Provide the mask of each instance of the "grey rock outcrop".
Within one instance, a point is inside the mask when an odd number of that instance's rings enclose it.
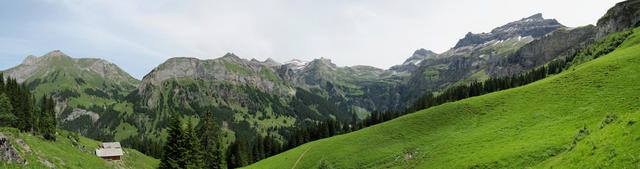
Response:
[[[599,19],[597,23],[598,31],[596,36],[597,40],[602,38],[609,34],[621,31],[627,29],[634,28],[640,25],[640,0],[627,0],[629,1],[618,2],[614,7],[610,8],[604,16]]]
[[[419,64],[426,59],[431,58],[435,58],[438,54],[430,50],[427,50],[423,48],[416,50],[412,55],[412,56],[407,59],[402,63],[404,64],[392,66],[389,70],[393,71],[396,73],[407,73],[412,71],[416,69]]]
[[[539,39],[537,39],[527,44],[519,49],[512,55],[506,58],[495,58],[489,61],[489,64],[487,72],[490,77],[500,77],[523,73],[537,67],[545,64],[566,52],[572,48],[577,48],[583,42],[592,41],[596,32],[596,28],[592,25],[591,25],[581,27],[568,29],[563,29],[555,31]]]
[[[144,102],[150,107],[155,107],[154,102],[160,97],[153,90],[158,87],[162,87],[162,83],[171,79],[181,79],[185,78],[202,80],[212,82],[230,83],[240,85],[248,85],[264,91],[283,96],[292,93],[295,89],[281,82],[281,78],[277,77],[276,73],[282,65],[272,60],[268,60],[261,62],[255,60],[251,61],[240,58],[233,54],[229,53],[222,57],[217,59],[202,60],[195,58],[188,58],[184,57],[176,58],[172,58],[166,61],[154,69],[142,79],[141,84],[138,86],[139,94],[144,97]]]
[[[466,34],[464,38],[459,40],[454,48],[459,48],[465,46],[481,44],[488,41],[495,40],[505,40],[511,38],[515,36],[520,36],[524,37],[529,36],[536,38],[540,37],[550,32],[559,28],[564,27],[563,25],[559,23],[554,19],[544,19],[540,13],[538,13],[526,18],[517,21],[511,22],[505,25],[493,29],[490,33],[486,33],[474,34],[470,32]]]
[[[583,42],[585,35],[573,36],[573,33],[562,32],[558,33],[553,32],[565,27],[554,19],[544,19],[541,14],[537,14],[512,22],[496,28],[490,32],[477,34],[469,33],[459,40],[455,47],[438,55],[433,59],[428,59],[421,62],[415,70],[411,72],[404,89],[399,90],[402,102],[400,103],[410,104],[417,98],[421,96],[426,92],[439,92],[455,84],[463,84],[467,82],[480,81],[490,77],[512,75],[523,71],[527,71],[545,62],[558,56],[562,52],[577,42]],[[551,42],[561,45],[551,47],[544,44]],[[408,105],[398,106],[402,108]],[[585,30],[584,34],[589,34]]]
[[[23,164],[27,162],[26,161],[23,157],[21,157],[17,150],[11,143],[8,137],[0,133],[0,160],[8,162],[11,162]]]
[[[411,64],[415,64],[414,65],[418,64],[425,59],[436,56],[438,54],[430,50],[427,50],[423,48],[416,50],[411,57],[404,61],[403,65]]]

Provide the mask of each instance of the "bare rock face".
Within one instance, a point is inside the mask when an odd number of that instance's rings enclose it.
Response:
[[[428,58],[433,58],[438,55],[438,54],[430,50],[427,50],[423,48],[422,48],[415,51],[412,56],[405,60],[402,65],[396,65],[391,67],[390,70],[391,70],[397,73],[407,73],[412,71],[416,69],[419,64],[423,61]]]
[[[489,64],[487,73],[492,77],[500,77],[523,73],[534,68],[545,64],[561,55],[565,52],[572,48],[580,47],[579,45],[583,42],[593,40],[596,30],[594,26],[590,25],[577,28],[565,29],[555,31],[539,39],[537,39],[529,43],[517,50],[514,54],[507,58],[495,58],[489,61]]]
[[[505,25],[498,27],[494,29],[489,33],[474,34],[470,32],[462,39],[456,44],[454,48],[458,48],[471,45],[475,45],[484,43],[488,41],[495,40],[505,40],[511,38],[515,36],[520,36],[524,37],[531,36],[534,38],[538,38],[550,32],[559,28],[564,27],[563,25],[559,23],[554,19],[544,19],[540,13],[538,13],[526,18],[517,21],[511,22]]]
[[[277,74],[279,69],[282,65],[270,59],[263,62],[255,60],[250,61],[245,59],[244,60],[233,54],[229,53],[221,58],[216,59],[202,60],[195,58],[188,58],[184,57],[176,58],[172,58],[166,61],[154,69],[142,79],[141,84],[138,86],[139,92],[144,98],[146,104],[150,107],[155,107],[154,102],[159,98],[158,93],[154,92],[154,88],[163,88],[163,82],[174,79],[193,79],[211,82],[227,83],[239,85],[246,85],[254,87],[258,89],[283,96],[292,92],[293,88],[283,83],[281,79]]]
[[[10,141],[8,137],[0,133],[0,160],[9,162],[13,162],[23,164],[27,161],[22,157],[21,157],[17,150],[14,148]]]
[[[74,120],[79,117],[85,115],[91,117],[91,118],[95,123],[100,117],[100,115],[94,112],[85,110],[83,109],[78,108],[74,108],[71,114],[69,114],[66,118],[62,120],[63,122],[66,121],[70,121]]]
[[[604,16],[598,20],[597,24],[598,30],[596,37],[598,39],[600,39],[611,33],[613,33],[632,28],[640,26],[640,13],[636,11],[640,11],[640,0],[628,0],[616,4],[614,7],[610,8]]]

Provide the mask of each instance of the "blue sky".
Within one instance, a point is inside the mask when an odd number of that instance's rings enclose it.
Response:
[[[572,27],[592,24],[618,1],[600,0],[540,0],[532,1],[494,0],[481,1],[471,0],[450,0],[446,1],[424,0],[401,0],[395,1],[373,0],[355,0],[347,1],[329,0],[319,1],[297,0],[280,0],[258,1],[235,0],[231,1],[201,0],[176,1],[168,0],[108,0],[103,1],[85,0],[5,0],[0,2],[0,70],[8,69],[19,64],[28,55],[40,56],[52,50],[60,50],[75,58],[88,57],[105,59],[118,65],[133,76],[140,79],[157,65],[172,57],[195,57],[204,59],[217,58],[231,51],[243,58],[263,60],[270,57],[281,63],[295,58],[306,60],[323,57],[332,59],[338,66],[367,65],[384,68],[401,63],[419,48],[429,49],[439,53],[447,50],[468,32],[488,32],[494,27],[541,12],[545,18],[554,18],[564,25]]]

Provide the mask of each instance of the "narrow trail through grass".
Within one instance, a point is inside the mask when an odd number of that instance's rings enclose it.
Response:
[[[295,169],[297,165],[303,157],[311,148],[311,147],[308,148],[302,153],[296,161],[293,166],[292,169]]]

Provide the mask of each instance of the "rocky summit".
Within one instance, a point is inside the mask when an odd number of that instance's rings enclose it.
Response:
[[[464,46],[481,44],[493,40],[506,40],[517,36],[524,37],[530,36],[534,38],[538,38],[550,32],[559,28],[564,27],[563,25],[559,23],[554,19],[544,19],[540,13],[530,16],[517,21],[511,22],[507,24],[493,29],[491,32],[487,33],[474,34],[470,32],[466,34],[464,38],[458,41],[454,48],[459,48]]]

